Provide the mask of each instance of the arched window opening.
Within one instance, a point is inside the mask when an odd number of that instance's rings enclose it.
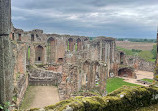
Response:
[[[21,34],[18,34],[18,41],[21,41]]]
[[[120,54],[120,64],[124,64],[124,53],[122,51]]]
[[[78,37],[77,42],[77,51],[80,51],[81,49],[81,41]]]
[[[14,40],[15,39],[14,34],[13,32],[12,34],[12,40]]]
[[[73,51],[74,45],[73,40],[74,39],[70,38],[68,40],[68,50]]]
[[[51,63],[55,61],[55,39],[51,37],[47,40],[47,57],[48,63]]]
[[[31,41],[34,41],[34,34],[31,34]]]
[[[35,61],[42,62],[43,60],[43,55],[44,57],[43,52],[43,47],[39,45],[39,46],[36,47],[35,55],[36,55]]]

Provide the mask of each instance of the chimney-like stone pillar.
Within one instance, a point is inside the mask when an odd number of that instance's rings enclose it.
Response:
[[[0,0],[0,35],[5,35],[10,34],[11,28],[11,0]]]
[[[10,102],[12,98],[13,86],[13,71],[14,67],[13,66],[14,60],[12,54],[13,53],[12,50],[11,43],[9,37],[10,32],[11,34],[11,0],[0,0],[0,104],[2,104],[6,102]]]

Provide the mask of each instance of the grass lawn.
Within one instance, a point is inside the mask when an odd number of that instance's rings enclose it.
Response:
[[[124,53],[127,55],[135,55],[136,53],[131,50],[119,47],[115,47],[120,51],[126,52]]]
[[[127,55],[129,55],[134,56],[134,55],[139,57],[147,61],[151,62],[155,62],[155,59],[153,59],[154,56],[151,51],[143,51],[139,50],[141,51],[137,50],[139,51],[135,50],[131,50],[119,47],[116,48],[120,51],[126,52],[124,53]]]
[[[152,51],[140,51],[142,52],[138,53],[138,56],[147,61],[151,62],[155,62],[155,59],[153,59],[154,55],[150,52]]]
[[[153,83],[153,79],[141,79],[144,81],[151,83]]]
[[[107,82],[106,89],[108,93],[109,93],[125,85],[128,86],[140,86],[140,85],[129,83],[122,80],[124,79],[120,78],[111,78],[107,80]]]

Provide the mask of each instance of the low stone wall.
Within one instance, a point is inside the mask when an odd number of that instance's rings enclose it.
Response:
[[[35,68],[31,68],[29,72],[29,85],[36,86],[43,86],[52,85],[56,86],[60,84],[62,79],[62,73],[54,72],[55,71],[50,71],[42,69],[37,68],[33,67]]]
[[[154,84],[146,81],[141,80],[138,80],[136,81],[142,84],[151,85]]]
[[[126,63],[128,66],[134,66],[135,69],[145,71],[153,72],[154,71],[155,63],[147,61],[146,61],[143,59],[136,57],[131,56],[127,56],[125,57]]]
[[[66,100],[60,102],[54,105],[51,105],[46,107],[41,110],[44,111],[132,111],[138,108],[151,105],[152,104],[154,104],[158,102],[158,89],[157,87],[153,87],[135,86],[133,87],[125,86],[111,93],[104,97],[100,97],[96,96],[92,97],[81,97],[83,96],[73,98]],[[32,109],[29,111],[39,111],[42,109],[37,109]]]
[[[17,81],[17,86],[16,84],[17,90],[17,100],[16,103],[18,107],[20,105],[22,101],[26,90],[28,85],[28,75],[26,74],[20,74],[20,76],[18,80]]]
[[[146,71],[153,72],[155,67],[155,63],[144,61],[146,60],[140,59],[139,61],[139,65],[138,69],[141,70]]]

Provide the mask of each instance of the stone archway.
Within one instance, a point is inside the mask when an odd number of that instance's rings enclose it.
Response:
[[[77,51],[80,51],[81,49],[81,39],[79,37],[77,40]]]
[[[135,78],[135,76],[134,69],[132,68],[121,68],[120,70],[119,68],[118,75],[118,76],[122,77]]]
[[[42,63],[44,58],[44,53],[43,55],[44,51],[44,48],[40,45],[38,45],[35,50],[35,61],[39,63]]]
[[[58,61],[56,61],[60,64],[61,64],[65,61],[64,60],[63,58],[58,58]]]
[[[122,52],[120,52],[120,64],[124,64],[124,60],[125,54]]]
[[[72,38],[69,38],[68,41],[68,50],[73,51],[74,47],[74,43]]]
[[[55,61],[55,39],[52,37],[50,37],[47,41],[47,59],[48,63],[51,63]]]

